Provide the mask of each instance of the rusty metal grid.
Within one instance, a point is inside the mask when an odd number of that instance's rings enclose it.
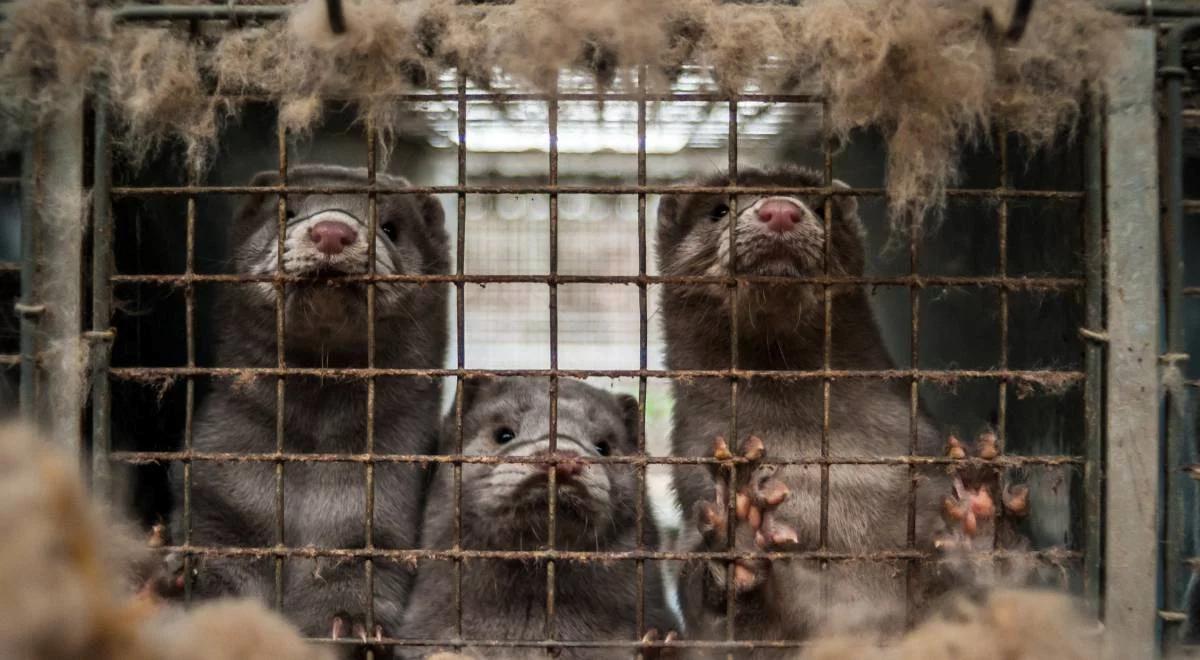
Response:
[[[1200,287],[1185,285],[1185,263],[1192,258],[1185,242],[1186,224],[1195,222],[1200,210],[1200,198],[1188,197],[1185,183],[1191,174],[1185,170],[1185,132],[1200,123],[1200,108],[1195,106],[1196,72],[1185,67],[1183,50],[1200,39],[1200,18],[1193,18],[1174,24],[1162,42],[1162,63],[1159,68],[1165,99],[1163,110],[1162,131],[1166,157],[1163,166],[1164,197],[1162,221],[1164,251],[1166,344],[1160,359],[1166,370],[1178,370],[1180,380],[1185,377],[1190,360],[1187,339],[1187,304],[1200,298]],[[1187,596],[1189,576],[1194,590],[1200,570],[1200,556],[1188,556],[1189,516],[1195,517],[1195,500],[1200,479],[1200,464],[1195,463],[1198,446],[1193,416],[1188,400],[1200,386],[1200,380],[1181,381],[1187,389],[1164,388],[1165,428],[1165,487],[1163,541],[1163,607],[1159,615],[1164,629],[1163,642],[1169,650],[1180,642],[1174,632],[1186,624],[1194,629],[1196,612],[1179,611]],[[1193,96],[1185,102],[1185,85],[1191,86]]]
[[[457,624],[455,639],[430,640],[390,638],[374,644],[409,647],[609,648],[640,652],[664,646],[735,649],[799,647],[802,640],[737,640],[734,625],[735,599],[730,598],[725,641],[564,641],[555,636],[555,563],[578,561],[636,561],[638,568],[637,630],[643,633],[646,562],[715,559],[780,558],[844,561],[903,561],[907,569],[938,558],[915,548],[915,487],[908,494],[907,548],[854,554],[828,550],[829,466],[861,464],[888,465],[961,465],[1080,467],[1098,476],[1100,419],[1099,355],[1089,342],[1084,370],[1020,370],[1008,365],[1010,291],[1082,291],[1086,297],[1090,327],[1099,327],[1099,254],[1102,247],[1102,219],[1092,191],[1014,189],[1005,139],[996,140],[1000,182],[993,188],[949,190],[950,197],[996,200],[999,276],[919,276],[920,253],[916,231],[908,242],[909,275],[887,277],[840,277],[785,278],[732,275],[724,277],[662,277],[647,274],[647,194],[684,193],[727,193],[734,216],[738,193],[816,193],[825,195],[826,261],[828,269],[834,195],[882,197],[885,190],[833,188],[833,149],[824,146],[824,186],[786,189],[737,186],[738,102],[813,103],[813,95],[764,95],[650,94],[641,75],[635,93],[525,94],[520,97],[546,102],[549,112],[549,182],[542,186],[480,186],[467,184],[466,107],[468,100],[498,100],[499,96],[467,92],[466,80],[459,76],[456,93],[433,95],[458,105],[457,184],[396,189],[375,183],[379,145],[374,126],[366,126],[367,186],[308,187],[288,186],[288,135],[277,130],[279,186],[200,186],[198,172],[189,172],[188,185],[167,187],[113,186],[110,121],[102,94],[96,100],[92,330],[84,335],[93,344],[93,474],[99,488],[109,484],[112,463],[183,462],[183,540],[164,550],[182,553],[186,576],[196,557],[216,555],[274,559],[276,607],[283,607],[283,561],[290,557],[328,557],[364,559],[367,595],[373,593],[373,561],[429,559],[455,562],[454,608]],[[581,459],[587,463],[619,463],[637,465],[639,499],[637,503],[638,549],[625,552],[580,552],[555,549],[555,471],[549,470],[548,543],[544,550],[478,551],[461,547],[462,464],[555,463],[555,458],[464,456],[461,395],[464,379],[508,375],[541,376],[550,380],[550,452],[554,452],[559,378],[636,377],[639,408],[638,455]],[[737,438],[737,388],[754,379],[817,380],[823,384],[823,426],[820,456],[798,459],[764,459],[765,464],[821,466],[820,547],[809,552],[666,552],[642,546],[648,465],[718,465],[729,480],[746,460],[646,455],[645,420],[647,380],[712,378],[728,380],[731,406],[730,437]],[[285,360],[284,288],[299,278],[284,273],[283,252],[288,194],[353,193],[368,197],[368,275],[333,277],[330,281],[444,283],[454,285],[456,314],[454,369],[384,369],[375,367],[375,286],[367,286],[367,368],[293,368]],[[822,285],[825,314],[823,368],[815,370],[758,372],[737,367],[737,315],[731,331],[732,366],[721,370],[648,369],[648,285],[669,283],[722,284],[736,300],[740,285],[781,281]],[[921,383],[975,380],[995,383],[999,409],[998,446],[1004,448],[1009,388],[1046,379],[1085,386],[1086,455],[1003,456],[992,460],[917,456],[918,391]],[[465,367],[464,289],[467,284],[542,283],[549,288],[549,369],[469,369]],[[191,540],[191,465],[197,461],[274,463],[275,467],[275,546],[257,548],[197,546]],[[691,100],[713,97],[728,103],[728,186],[656,186],[646,184],[646,104],[661,100]],[[284,546],[283,470],[286,463],[359,462],[365,467],[365,547],[358,549]],[[573,283],[637,286],[639,299],[639,368],[620,370],[561,369],[558,365],[558,286]],[[396,463],[450,464],[454,471],[455,544],[451,550],[391,549],[374,546],[374,465]],[[548,275],[464,275],[465,218],[468,195],[495,193],[542,194],[548,196],[550,266]],[[213,282],[232,284],[268,281],[276,290],[277,365],[269,368],[201,367],[196,362],[196,285]],[[558,102],[628,100],[638,103],[637,183],[631,186],[571,186],[558,183]],[[546,561],[546,616],[544,640],[463,639],[461,561],[470,559],[525,559]],[[918,308],[924,288],[941,286],[994,288],[999,293],[1001,353],[996,369],[922,369],[918,366]],[[832,369],[832,285],[898,285],[909,289],[911,368],[868,371]],[[278,272],[267,276],[200,274],[194,268],[198,196],[278,193]],[[451,192],[456,197],[457,235],[454,274],[439,276],[377,275],[374,257],[379,195]],[[558,274],[559,194],[616,194],[637,196],[638,270],[637,276],[570,276]],[[399,455],[374,452],[375,378],[387,376],[456,377],[456,453],[452,455]],[[366,380],[368,424],[364,454],[302,454],[283,451],[285,380],[290,374]],[[110,367],[111,307],[115,285],[135,282],[166,284],[181,288],[185,294],[187,365],[182,367]],[[276,451],[263,454],[202,453],[192,449],[196,377],[276,379]],[[832,457],[829,450],[831,386],[844,379],[890,379],[909,383],[910,446],[906,456]],[[1079,221],[1086,238],[1086,277],[1008,276],[1008,219],[1010,200],[1083,200],[1087,209]],[[112,262],[112,199],[170,195],[186,199],[187,268],[180,274],[117,274]],[[111,451],[109,379],[154,382],[183,378],[187,389],[182,451]],[[1091,539],[1100,524],[1099,511],[1089,507],[1087,550],[1056,548],[1035,551],[997,550],[978,553],[994,560],[1023,557],[1056,564],[1085,564],[1085,589],[1094,590],[1100,559]],[[1082,168],[1098,177],[1089,149]],[[373,607],[367,606],[367,628],[374,627]],[[432,95],[413,94],[411,100],[428,100]],[[735,245],[731,222],[730,254]]]

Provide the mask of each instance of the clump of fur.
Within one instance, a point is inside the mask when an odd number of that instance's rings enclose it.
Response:
[[[5,541],[0,544],[0,657],[33,660],[62,660],[85,658],[100,660],[223,660],[285,657],[303,660],[326,660],[333,657],[327,650],[307,644],[285,620],[256,603],[245,601],[217,601],[188,612],[176,609],[164,610],[133,593],[155,561],[143,542],[88,498],[74,460],[58,454],[46,439],[21,426],[0,427],[0,529],[5,529]]]
[[[255,602],[246,600],[210,601],[185,613],[176,612],[160,617],[150,634],[159,658],[175,660],[272,660],[276,658],[286,658],[292,660],[330,660],[333,656],[332,652],[304,641],[286,620]]]
[[[24,0],[8,5],[4,20],[0,22],[0,149],[15,149],[24,132],[47,121],[63,108],[81,102],[98,64],[103,61],[103,32],[94,14],[82,0]]]
[[[958,153],[964,143],[987,138],[995,125],[1024,138],[1034,148],[1044,147],[1077,121],[1082,100],[1095,91],[1117,57],[1121,19],[1085,0],[1056,0],[1035,5],[1022,40],[1010,45],[983,16],[986,10],[1003,21],[1013,13],[1011,0],[881,0],[870,2],[819,0],[804,5],[788,15],[791,52],[784,56],[797,79],[816,78],[829,97],[829,127],[841,137],[858,128],[875,127],[882,131],[888,144],[888,188],[890,207],[897,222],[919,219],[944,201],[945,189],[956,179]]]
[[[187,162],[201,166],[207,162],[218,138],[217,101],[209,92],[203,81],[203,53],[196,42],[165,28],[121,28],[116,34],[112,44],[109,93],[118,118],[123,124],[121,145],[136,165],[147,154],[172,138],[181,140],[186,148]]]
[[[222,39],[216,50],[214,68],[222,93],[261,93],[279,102],[279,122],[291,133],[306,133],[319,122],[323,101],[338,100],[356,103],[360,118],[388,139],[402,116],[403,107],[394,97],[431,84],[440,72],[440,64],[421,33],[430,29],[423,19],[427,11],[438,9],[448,0],[397,3],[391,0],[358,0],[344,4],[346,30],[342,35],[331,32],[325,2],[311,2],[298,6],[284,23],[266,28],[231,34]]]
[[[715,88],[732,94],[749,88],[819,92],[828,96],[826,126],[839,137],[861,128],[879,128],[888,142],[888,196],[896,226],[904,226],[943,206],[946,188],[955,180],[962,145],[987,138],[996,127],[1014,132],[1039,149],[1073,128],[1083,101],[1096,92],[1118,55],[1121,19],[1086,0],[1048,0],[1036,3],[1021,41],[1009,43],[1003,35],[1015,0],[812,0],[797,6],[782,3],[728,4],[710,0],[523,0],[480,8],[443,0],[345,0],[346,32],[332,33],[324,0],[298,3],[287,20],[259,27],[212,32],[212,49],[161,26],[123,25],[114,39],[104,21],[68,0],[18,0],[0,37],[8,47],[0,64],[0,113],[34,121],[83,89],[97,66],[113,77],[113,99],[134,156],[174,135],[184,140],[191,163],[204,163],[215,143],[220,109],[210,95],[256,94],[278,103],[280,124],[293,134],[311,131],[320,121],[325,101],[355,103],[360,118],[388,137],[396,130],[405,110],[395,95],[436,86],[439,73],[456,66],[475,83],[488,88],[499,71],[537,89],[554,89],[560,70],[590,71],[600,87],[632,81],[635,67],[647,66],[650,88],[665,86],[688,62],[711,68]]]
[[[980,601],[958,598],[942,613],[924,623],[894,642],[883,644],[867,635],[841,635],[819,638],[799,657],[803,660],[831,660],[845,658],[860,660],[1039,660],[1045,658],[1076,660],[1098,657],[1102,640],[1097,624],[1088,622],[1081,614],[1077,603],[1063,593],[1036,590],[1002,589],[991,592]]]
[[[72,462],[51,451],[46,443],[25,427],[12,427],[0,431],[0,528],[5,530],[5,542],[0,544],[0,658],[142,658],[150,656],[138,637],[138,625],[150,614],[132,602],[120,599],[124,569],[141,552],[130,536],[112,528],[107,518],[90,503]]]
[[[613,0],[606,2],[563,2],[556,0],[523,0],[512,5],[491,10],[479,25],[482,32],[490,35],[486,52],[488,59],[506,73],[542,89],[551,89],[558,79],[558,72],[568,69],[581,69],[594,75],[600,88],[612,85],[618,73],[644,64],[652,75],[678,67],[694,46],[682,40],[700,37],[712,3],[704,0],[675,0],[671,2],[656,2],[652,0]],[[689,25],[696,30],[691,36],[683,32]],[[654,77],[650,85],[663,83],[662,77]]]

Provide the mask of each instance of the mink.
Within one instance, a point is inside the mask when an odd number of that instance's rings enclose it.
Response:
[[[232,264],[238,274],[273,275],[281,261],[287,280],[283,289],[283,361],[291,368],[439,368],[447,345],[447,295],[444,284],[380,281],[374,283],[374,357],[368,354],[368,283],[336,277],[368,273],[370,210],[367,194],[287,194],[283,256],[279,259],[279,196],[274,193],[254,194],[236,215],[230,233]],[[368,492],[368,466],[351,461],[282,463],[282,518],[277,518],[275,463],[194,461],[191,467],[190,492],[184,493],[183,464],[172,466],[177,502],[189,502],[190,517],[179,506],[172,516],[172,541],[204,547],[274,547],[333,549],[409,549],[417,547],[426,476],[418,463],[381,462],[373,465],[373,491]],[[252,377],[218,382],[196,412],[193,447],[196,452],[272,453],[277,450],[277,413],[282,413],[282,452],[305,454],[427,454],[435,451],[440,412],[441,381],[434,378],[374,376],[372,398],[368,378],[288,375],[283,378],[282,412],[277,410],[278,377]],[[307,636],[373,638],[391,636],[398,630],[413,575],[405,563],[375,557],[371,594],[364,556],[283,558],[277,586],[274,557],[197,554],[193,591],[199,598],[235,594],[274,604],[280,596],[283,611]],[[434,197],[419,193],[377,194],[374,273],[382,275],[435,275],[448,273],[449,251],[442,206]],[[217,365],[236,368],[277,368],[277,290],[271,281],[224,286],[216,306]],[[367,171],[327,165],[293,167],[287,184],[302,187],[366,186]],[[252,187],[280,185],[278,174],[266,171],[253,177]],[[408,186],[403,179],[380,174],[376,181],[392,188]],[[373,512],[368,524],[367,501],[373,495]]]

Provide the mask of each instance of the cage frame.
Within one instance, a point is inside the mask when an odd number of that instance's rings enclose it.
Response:
[[[640,542],[645,510],[645,473],[647,465],[714,464],[730,463],[716,459],[668,456],[651,458],[645,455],[645,415],[646,383],[649,378],[728,378],[734,401],[737,384],[755,378],[816,379],[826,384],[843,378],[878,378],[908,380],[915,405],[918,382],[942,378],[997,379],[1002,411],[1006,385],[1042,375],[1045,371],[1011,370],[1004,363],[998,370],[927,370],[916,367],[917,328],[912,335],[914,361],[912,368],[870,372],[823,369],[818,371],[755,373],[732,367],[727,370],[652,370],[647,368],[647,286],[655,284],[686,283],[724,284],[736,291],[737,283],[782,280],[823,285],[827,311],[830,285],[850,283],[862,285],[885,284],[909,287],[914,308],[913,325],[919,290],[929,286],[990,286],[1000,291],[1003,334],[1007,337],[1007,295],[1011,291],[1029,288],[1050,289],[1084,287],[1086,321],[1083,369],[1066,375],[1084,381],[1085,456],[1059,456],[1003,457],[988,464],[1004,467],[1023,465],[1080,465],[1084,468],[1087,520],[1083,551],[1041,551],[1027,554],[1056,561],[1082,561],[1084,568],[1085,592],[1093,603],[1113,603],[1112,573],[1103,571],[1105,557],[1126,552],[1137,559],[1137,569],[1157,576],[1161,565],[1164,576],[1133,590],[1138,602],[1133,615],[1107,627],[1114,635],[1139,641],[1151,639],[1144,627],[1147,614],[1155,621],[1153,633],[1165,643],[1169,628],[1181,622],[1181,613],[1171,608],[1169,603],[1178,602],[1177,577],[1184,567],[1200,568],[1200,558],[1181,556],[1175,538],[1183,527],[1181,489],[1194,488],[1200,472],[1196,465],[1174,465],[1170,462],[1183,453],[1188,431],[1188,413],[1184,407],[1173,405],[1174,392],[1166,389],[1165,457],[1154,464],[1167,466],[1160,484],[1158,474],[1129,474],[1127,482],[1115,483],[1107,469],[1120,463],[1112,428],[1104,425],[1116,403],[1129,399],[1129,392],[1121,392],[1123,383],[1112,379],[1114,366],[1124,366],[1156,383],[1153,408],[1144,402],[1133,409],[1141,423],[1157,428],[1161,409],[1158,402],[1159,362],[1174,366],[1186,360],[1181,310],[1184,297],[1200,296],[1200,288],[1182,286],[1182,225],[1185,213],[1200,212],[1200,200],[1184,199],[1182,189],[1182,119],[1185,114],[1180,97],[1184,72],[1178,61],[1180,44],[1200,27],[1195,18],[1173,26],[1166,40],[1166,62],[1157,66],[1154,39],[1149,40],[1148,57],[1144,38],[1135,73],[1148,80],[1164,80],[1166,107],[1163,120],[1166,130],[1163,186],[1165,211],[1160,215],[1157,205],[1137,209],[1139,216],[1120,215],[1123,221],[1162,224],[1164,236],[1161,254],[1155,239],[1154,259],[1133,262],[1131,245],[1111,240],[1114,192],[1129,182],[1118,179],[1130,172],[1125,153],[1111,148],[1113,107],[1089,113],[1085,125],[1085,189],[1081,194],[1010,189],[1003,180],[995,189],[951,189],[948,194],[952,197],[999,199],[1001,271],[994,277],[928,277],[915,274],[916,244],[912,243],[914,266],[909,276],[842,278],[831,276],[808,278],[767,278],[735,275],[709,278],[680,278],[647,275],[646,262],[646,195],[663,192],[724,194],[777,191],[740,186],[653,186],[646,183],[645,123],[647,102],[667,100],[728,100],[730,108],[730,171],[732,176],[737,166],[737,128],[736,105],[738,101],[788,102],[815,99],[808,95],[749,94],[741,95],[648,93],[642,83],[636,93],[563,93],[505,94],[505,98],[548,102],[551,112],[550,182],[541,186],[474,186],[466,184],[466,103],[494,98],[494,94],[468,94],[461,75],[456,93],[398,95],[401,100],[444,100],[458,103],[458,185],[420,186],[398,190],[374,184],[375,139],[368,139],[368,173],[372,182],[368,187],[315,188],[287,187],[287,147],[282,131],[279,136],[281,185],[263,187],[190,185],[174,187],[124,187],[111,184],[112,152],[110,121],[102,93],[90,102],[95,118],[93,144],[91,298],[90,328],[80,335],[88,347],[91,376],[91,472],[94,488],[102,497],[111,483],[113,463],[133,464],[178,460],[185,462],[185,472],[192,461],[257,461],[274,463],[280,476],[285,462],[350,462],[363,464],[369,476],[375,462],[451,463],[454,467],[456,513],[461,514],[461,466],[465,463],[491,463],[488,457],[462,456],[462,420],[461,395],[456,413],[459,455],[441,456],[376,455],[372,450],[370,433],[366,453],[349,455],[321,454],[288,455],[279,444],[275,453],[256,455],[207,455],[191,450],[190,428],[194,403],[194,379],[200,376],[227,377],[247,370],[196,367],[193,325],[195,283],[267,281],[281,289],[291,280],[285,275],[256,277],[197,274],[193,268],[196,198],[200,195],[217,194],[278,193],[281,224],[286,208],[286,194],[332,192],[367,194],[372,204],[370,232],[373,238],[376,222],[375,199],[380,194],[450,193],[456,195],[458,232],[453,274],[444,276],[380,276],[372,272],[365,276],[345,276],[346,281],[445,283],[454,286],[456,315],[456,369],[376,369],[372,363],[365,369],[296,369],[285,366],[281,349],[277,368],[252,370],[257,377],[276,378],[280,384],[278,418],[282,420],[283,379],[286,375],[311,374],[365,378],[369,385],[379,376],[455,376],[457,394],[461,394],[463,379],[486,376],[519,375],[548,377],[551,384],[551,438],[555,421],[557,378],[599,376],[636,378],[638,382],[639,417],[638,445],[641,456],[587,460],[596,463],[624,463],[636,465],[639,473],[638,536]],[[551,362],[550,369],[466,369],[463,320],[465,284],[494,283],[544,283],[550,290]],[[607,283],[635,285],[639,288],[640,328],[640,364],[637,370],[560,370],[557,365],[557,285],[575,283]],[[601,97],[605,100],[625,100],[638,102],[639,142],[637,184],[633,186],[567,186],[557,184],[557,146],[554,137],[558,101],[572,100],[593,101]],[[551,267],[549,275],[487,276],[464,274],[465,207],[467,195],[485,193],[517,193],[547,195],[550,202]],[[78,154],[83,155],[82,123],[82,107],[59,125],[39,130],[25,152],[21,185],[25,203],[22,216],[21,300],[16,307],[21,319],[21,354],[0,356],[5,365],[19,362],[21,369],[21,413],[35,417],[46,394],[39,382],[53,374],[54,366],[38,363],[46,337],[41,325],[46,306],[39,293],[36,255],[46,255],[45,232],[39,229],[38,194],[49,186],[44,171],[34,163],[54,163],[43,138],[51,136],[73,145],[74,123],[79,122]],[[559,194],[615,194],[638,195],[639,273],[635,276],[574,276],[557,274],[557,200]],[[109,363],[114,334],[111,328],[112,286],[126,282],[171,283],[185,287],[188,318],[188,367],[177,368],[114,368]],[[1081,199],[1085,205],[1085,276],[1081,278],[1009,278],[1004,267],[1006,214],[1010,198],[1051,199]],[[113,199],[144,195],[181,196],[187,198],[188,269],[183,275],[117,275],[112,260],[113,221],[111,203]],[[185,450],[176,452],[112,452],[109,430],[111,398],[110,378],[135,379],[147,377],[184,378],[188,388]],[[1146,330],[1133,327],[1135,318],[1120,328],[1113,325],[1114,276],[1127,272],[1153,284],[1152,297],[1158,299],[1157,283],[1160,264],[1165,281],[1166,348],[1161,351],[1154,336],[1152,363],[1134,367],[1131,361],[1145,356],[1145,345],[1140,345],[1136,358],[1127,356],[1118,340],[1123,329],[1127,337],[1146,338]],[[639,593],[644,593],[645,561],[752,557],[836,560],[859,558],[863,555],[846,556],[821,550],[804,553],[676,553],[641,549],[621,555],[553,550],[517,552],[520,556],[548,560],[547,618],[552,621],[554,597],[553,562],[605,558],[637,561]],[[189,557],[213,553],[274,557],[279,567],[285,556],[364,557],[369,583],[372,558],[410,559],[421,558],[453,560],[459,568],[465,558],[506,558],[513,553],[464,550],[457,546],[452,551],[386,550],[371,547],[369,539],[366,551],[318,550],[276,547],[237,550],[195,547],[189,544],[173,547]],[[125,7],[113,14],[116,21],[275,19],[285,15],[288,8],[232,5],[196,7],[186,6]],[[455,596],[459,635],[457,640],[386,640],[398,646],[475,646],[564,648],[575,646],[620,648],[635,651],[664,646],[665,642],[647,641],[577,643],[554,639],[550,625],[548,638],[540,641],[464,640],[461,635],[461,583],[456,581]],[[1155,499],[1164,491],[1165,523],[1152,525],[1152,534],[1116,534],[1103,524],[1109,511]],[[956,462],[946,458],[908,456],[877,458],[829,458],[827,442],[823,442],[821,458],[766,461],[784,465],[807,464],[821,465],[823,472],[822,518],[827,504],[827,470],[830,464],[889,464],[915,466]],[[727,639],[723,642],[679,641],[673,645],[729,649],[766,648],[788,645]],[[857,189],[846,194],[830,187],[831,166],[826,148],[826,186],[788,191],[864,197],[885,195],[882,189]],[[905,560],[906,565],[922,558],[911,551],[868,553],[873,558]],[[1157,131],[1158,117],[1153,111],[1154,88],[1140,106],[1139,122],[1149,116]],[[1153,9],[1158,16],[1189,15],[1193,8],[1164,4]],[[1129,13],[1150,12],[1144,3],[1108,3]],[[1158,452],[1157,438],[1135,445],[1141,451]],[[641,602],[637,614],[639,631],[645,628]],[[551,486],[550,521],[553,530],[554,490]],[[1151,550],[1161,542],[1165,547],[1163,558]],[[371,530],[371,507],[368,498],[366,529]],[[83,455],[83,437],[78,437],[74,448]],[[1159,584],[1166,587],[1167,596],[1154,593]],[[1200,381],[1189,381],[1187,388],[1200,387]],[[1001,417],[1000,442],[1003,447],[1003,413]],[[1157,200],[1157,176],[1151,183]],[[375,286],[367,286],[368,296],[372,298]],[[999,551],[992,555],[1002,559],[1007,552]],[[828,313],[825,342],[829,342]],[[1005,150],[1001,148],[999,158],[1006,160]],[[276,497],[283,498],[280,484]],[[1110,378],[1102,378],[1106,368]],[[515,458],[504,462],[524,462]],[[70,163],[63,171],[72,172]]]

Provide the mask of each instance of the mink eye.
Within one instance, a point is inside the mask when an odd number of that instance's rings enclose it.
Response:
[[[285,214],[286,221],[292,221],[296,216],[295,210],[288,209]]]
[[[391,240],[394,241],[397,236],[397,228],[395,222],[386,222],[381,227],[382,232]]]
[[[714,207],[708,214],[709,220],[718,221],[726,217],[730,210],[729,206],[722,203]]]
[[[494,439],[497,443],[502,445],[509,442],[515,438],[515,434],[513,430],[507,427],[499,427],[494,433]]]
[[[610,455],[611,451],[611,447],[609,441],[602,441],[595,443],[594,447],[598,453],[602,456],[606,457]]]

